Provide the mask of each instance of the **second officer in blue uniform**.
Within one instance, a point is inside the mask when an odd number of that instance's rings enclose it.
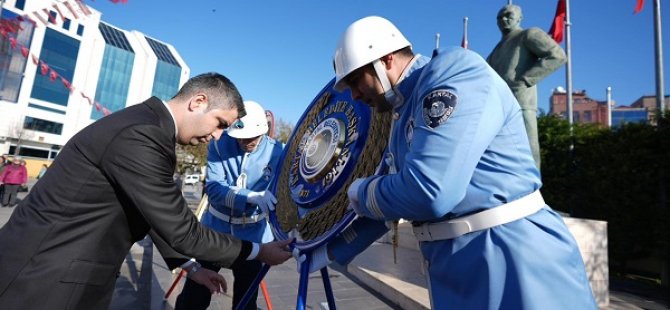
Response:
[[[207,156],[208,162],[206,182],[206,192],[209,197],[210,206],[201,219],[201,223],[219,232],[230,234],[243,240],[259,243],[271,242],[273,237],[263,209],[275,207],[276,199],[267,189],[277,167],[284,145],[268,136],[268,123],[264,108],[258,103],[245,100],[244,104],[247,115],[240,119],[239,123],[233,124],[219,140],[210,143]],[[261,268],[261,263],[254,261],[247,261],[232,267],[234,279],[233,286],[233,309],[237,306]],[[207,288],[188,279],[176,303],[176,309],[205,309],[209,306],[211,295]],[[257,289],[245,309],[257,309],[256,303]],[[219,268],[207,262],[198,261],[201,266],[218,272]]]
[[[575,241],[560,217],[545,204],[540,193],[541,181],[531,153],[519,105],[505,82],[474,52],[460,48],[443,48],[431,59],[414,54],[409,43],[398,29],[385,18],[371,16],[354,22],[343,34],[335,52],[336,89],[350,89],[354,98],[381,109],[391,110],[393,117],[392,130],[381,174],[355,180],[348,189],[350,205],[359,216],[337,239],[313,251],[310,271],[318,270],[333,260],[345,265],[388,230],[384,222],[402,219],[412,220],[427,272],[432,309],[596,309],[582,259]]]

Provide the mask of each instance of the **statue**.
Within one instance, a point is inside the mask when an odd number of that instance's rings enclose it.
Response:
[[[566,55],[559,45],[546,33],[537,27],[533,27],[525,30],[521,28],[522,12],[520,7],[516,5],[506,5],[499,12],[497,16],[497,23],[503,37],[486,59],[489,64],[506,82],[521,106],[525,125],[534,159],[539,170],[540,167],[540,155],[537,128],[537,93],[536,84],[541,80],[556,70],[566,62]]]

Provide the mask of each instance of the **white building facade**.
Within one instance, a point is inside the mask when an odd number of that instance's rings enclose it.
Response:
[[[54,158],[65,143],[80,130],[105,115],[141,102],[154,95],[168,101],[189,78],[190,70],[173,46],[139,32],[120,29],[101,20],[101,14],[90,7],[82,7],[74,0],[8,0],[3,3],[2,14],[3,34],[0,38],[0,154],[18,154],[26,158],[47,161]],[[7,31],[11,23],[20,27]]]

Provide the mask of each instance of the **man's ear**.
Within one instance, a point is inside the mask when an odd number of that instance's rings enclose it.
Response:
[[[203,94],[197,94],[191,98],[188,103],[188,106],[189,110],[194,111],[192,110],[202,109],[206,108],[208,104],[208,100],[207,95]]]
[[[394,58],[394,54],[392,53],[379,58],[384,64],[386,70],[390,70],[392,67]]]

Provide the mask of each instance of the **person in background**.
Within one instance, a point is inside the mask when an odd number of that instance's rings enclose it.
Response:
[[[353,180],[347,191],[351,208],[359,218],[330,243],[314,250],[309,271],[319,270],[332,260],[347,265],[355,256],[389,230],[385,222],[403,219],[411,221],[424,259],[432,309],[597,309],[577,244],[559,215],[546,205],[539,190],[542,184],[526,135],[520,106],[508,86],[479,54],[460,47],[449,47],[436,50],[433,59],[414,54],[410,43],[390,21],[375,15],[356,21],[347,28],[337,46],[334,58],[336,77],[335,90],[351,90],[352,97],[378,109],[390,110],[389,117],[393,117],[391,133],[380,174]]]
[[[38,171],[37,179],[38,179],[42,178],[47,171],[48,167],[47,164],[43,164],[39,172]]]
[[[11,165],[6,166],[0,175],[0,182],[4,187],[4,192],[2,198],[2,207],[14,207],[17,202],[17,195],[21,186],[25,186],[28,180],[27,171],[24,160],[18,156],[14,156]]]
[[[80,131],[68,141],[43,177],[14,211],[9,220],[0,230],[0,309],[106,309],[110,303],[119,270],[133,244],[149,234],[170,268],[179,267],[172,264],[180,254],[213,262],[227,269],[248,260],[258,260],[270,265],[280,264],[292,256],[287,246],[292,240],[262,244],[245,241],[229,235],[215,232],[199,224],[173,180],[176,158],[175,143],[195,145],[218,139],[224,130],[245,114],[242,98],[233,83],[223,75],[216,73],[205,73],[189,79],[172,99],[164,101],[154,96],[140,104],[130,106],[98,120]],[[212,293],[220,293],[226,289],[225,279],[221,275],[206,269],[189,268],[189,278],[207,286]]]
[[[206,189],[209,199],[210,206],[203,215],[201,223],[219,232],[226,233],[251,242],[268,242],[274,240],[263,210],[277,201],[267,189],[277,169],[284,145],[267,135],[269,127],[263,107],[254,101],[245,101],[244,106],[247,113],[240,121],[229,128],[218,141],[211,141],[208,150],[208,163],[206,181]],[[232,268],[234,278],[233,287],[233,308],[237,309],[239,303],[262,267],[260,262],[248,261]],[[207,288],[188,279],[177,299],[175,309],[205,309],[209,306],[211,296]],[[255,292],[244,309],[251,310],[257,309],[256,301],[258,288],[254,287]],[[195,262],[205,268],[218,272],[220,267],[208,262],[199,260]]]

